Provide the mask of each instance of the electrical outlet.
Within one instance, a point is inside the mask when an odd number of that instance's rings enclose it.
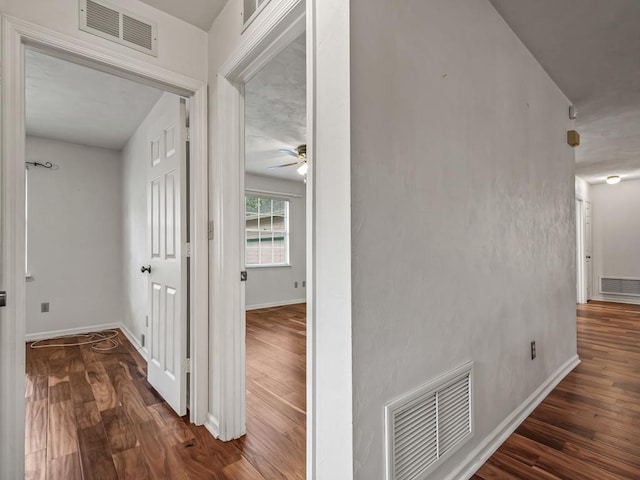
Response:
[[[305,288],[306,286],[306,281],[302,281],[302,287]]]
[[[298,288],[298,282],[296,282],[298,281],[294,282],[294,288]]]
[[[42,303],[41,304],[41,313],[46,313],[50,311],[50,306],[49,302],[44,302]]]
[[[532,360],[536,358],[537,354],[536,349],[536,343],[537,342],[533,341],[531,343],[531,358]]]

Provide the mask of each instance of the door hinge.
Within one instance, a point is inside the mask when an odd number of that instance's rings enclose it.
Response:
[[[190,127],[186,127],[185,130],[185,138],[187,142],[190,142],[191,140],[190,131]]]
[[[208,222],[208,239],[211,240],[214,238],[214,224],[213,220],[212,220]]]
[[[186,358],[184,361],[184,372],[187,373],[191,373],[191,362],[190,358]]]
[[[191,244],[192,243],[188,242],[186,244],[186,257],[189,258],[191,257]]]

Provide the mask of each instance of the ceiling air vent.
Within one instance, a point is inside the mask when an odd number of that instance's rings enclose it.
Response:
[[[93,34],[151,55],[157,56],[157,24],[103,1],[98,2],[93,0],[79,0],[80,30]]]
[[[640,279],[636,278],[618,277],[600,277],[600,292],[604,294],[626,295],[631,296],[640,296]]]
[[[424,479],[448,457],[472,436],[473,429],[472,402],[472,363],[470,362],[460,367],[392,402],[385,407],[386,427],[386,450],[387,480],[417,480]]]

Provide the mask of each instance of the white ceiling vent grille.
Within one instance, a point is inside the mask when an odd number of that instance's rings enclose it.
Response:
[[[157,56],[157,24],[103,1],[87,0],[79,0],[80,30],[93,34],[151,55]]]
[[[636,278],[618,277],[600,277],[600,292],[606,294],[624,295],[633,296],[640,296],[640,279]]]
[[[386,450],[387,480],[422,480],[473,435],[472,381],[472,363],[470,362],[460,367],[392,402],[385,407],[386,431]]]

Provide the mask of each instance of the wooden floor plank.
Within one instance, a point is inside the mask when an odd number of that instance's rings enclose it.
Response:
[[[47,468],[47,480],[73,480],[82,478],[82,470],[80,464],[79,454],[77,452],[49,461]]]
[[[244,458],[228,466],[223,469],[223,473],[228,480],[265,480],[263,476],[247,461]]]
[[[214,439],[206,429],[189,423],[188,417],[178,417],[146,380],[146,362],[121,332],[117,338],[118,347],[111,352],[99,353],[87,346],[34,349],[27,347],[25,400],[26,404],[26,478],[30,480],[64,479],[69,480],[231,480],[305,479],[306,428],[305,399],[306,363],[305,304],[249,312],[247,316],[247,435],[241,439],[225,443]]]
[[[535,479],[640,480],[640,306],[590,301],[588,305],[579,305],[577,312],[578,351],[582,363],[564,379],[472,478],[485,480],[501,478]]]
[[[141,447],[139,446],[134,448],[117,453],[113,455],[114,462],[119,479],[125,479],[148,480],[151,478],[148,466],[141,451]]]
[[[25,431],[25,454],[28,455],[31,453],[46,449],[47,443],[48,409],[48,404],[46,399],[38,400],[33,400],[30,398],[25,402],[26,423],[32,427]]]
[[[27,454],[25,457],[25,480],[46,480],[47,464],[47,450],[45,449],[44,449]]]
[[[82,478],[88,480],[117,480],[118,478],[105,431],[102,423],[91,427],[78,430],[78,437],[80,449],[80,454],[83,476]]]
[[[48,415],[47,446],[48,456],[48,460],[56,459],[78,451],[78,443],[73,406],[71,400],[49,404]]]

